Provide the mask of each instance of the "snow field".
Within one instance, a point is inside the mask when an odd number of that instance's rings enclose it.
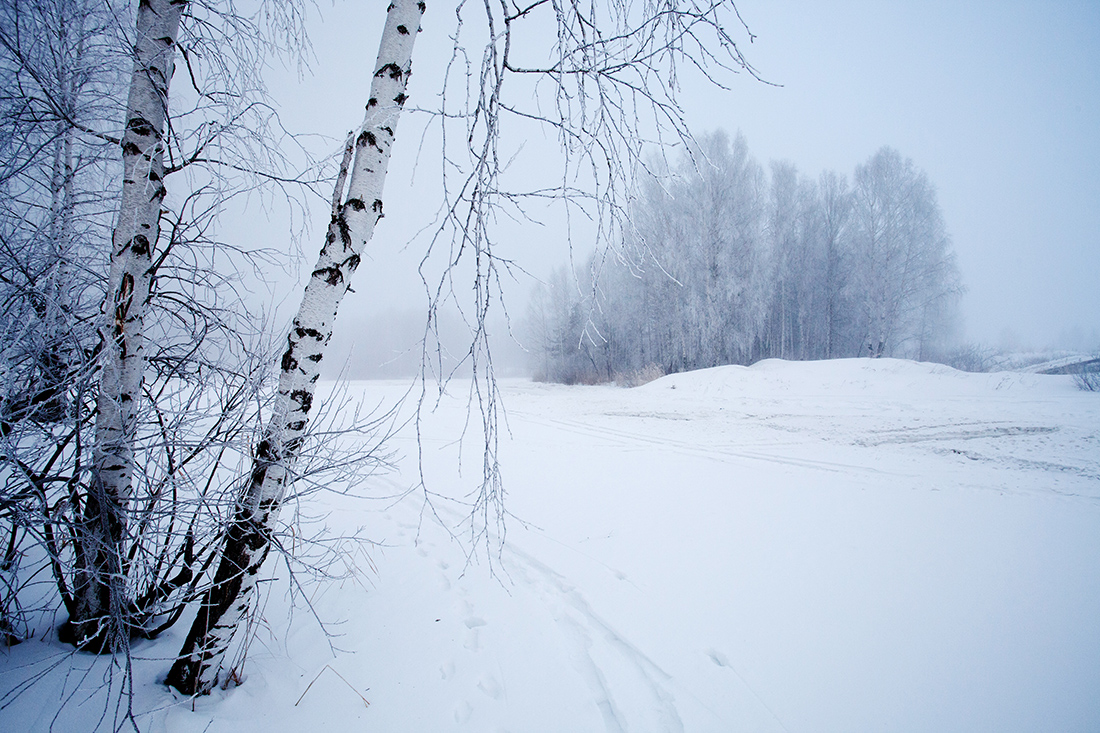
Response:
[[[291,614],[286,569],[275,566],[259,635],[249,652],[246,684],[195,702],[177,700],[150,679],[166,671],[184,625],[162,641],[136,648],[138,687],[134,703],[143,730],[164,731],[864,731],[1091,731],[1100,724],[1100,397],[1074,390],[1071,378],[1016,374],[965,374],[943,367],[887,359],[804,363],[771,362],[674,375],[635,389],[504,383],[510,433],[501,450],[510,520],[503,550],[473,555],[423,508],[420,493],[387,501],[418,482],[414,459],[363,487],[368,499],[325,495],[301,511],[326,515],[333,534],[360,532],[380,544],[347,553],[333,580],[308,580],[300,590],[334,635],[328,639],[302,604]],[[424,423],[424,468],[430,489],[458,498],[477,486],[481,464],[476,435],[455,444],[466,414],[461,384]],[[79,683],[66,664],[0,714],[31,730],[46,730],[63,692]],[[14,647],[1,670],[5,691],[37,661],[64,652],[54,641]],[[96,706],[74,694],[55,729],[81,729]],[[401,392],[396,383],[356,383],[370,404]],[[462,538],[461,505],[437,500],[438,516]],[[95,669],[86,686],[101,677],[104,662],[74,659]],[[394,444],[407,453],[416,445],[406,432]]]

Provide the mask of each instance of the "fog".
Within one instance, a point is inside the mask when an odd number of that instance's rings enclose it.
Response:
[[[756,38],[742,50],[767,84],[742,73],[727,92],[707,89],[700,79],[684,74],[681,99],[695,132],[742,132],[758,161],[790,161],[808,178],[828,169],[847,175],[882,146],[892,146],[922,169],[935,186],[966,291],[961,302],[961,341],[1001,347],[1094,349],[1100,346],[1100,115],[1100,5],[1086,2],[840,2],[823,6],[791,1],[742,0],[737,7]],[[426,312],[424,283],[417,273],[425,241],[414,236],[432,221],[438,202],[438,164],[424,135],[426,118],[410,113],[402,122],[386,189],[386,218],[377,230],[337,328],[330,371],[354,352],[352,370],[373,368],[379,354],[414,348],[421,331],[416,316]],[[359,123],[370,77],[361,71],[374,57],[382,14],[372,5],[342,2],[329,7],[312,24],[313,57],[308,71],[273,69],[268,79],[286,127],[319,136],[309,142],[319,150],[335,150],[348,130]],[[561,216],[534,211],[541,223],[503,229],[508,253],[528,274],[505,283],[506,301],[514,321],[523,314],[533,286],[561,264],[581,264],[588,254],[588,236],[582,224],[569,245]],[[413,105],[432,108],[449,51],[454,14],[430,5],[416,51],[410,94]],[[555,169],[558,154],[552,136],[539,140],[522,131],[504,141],[517,156],[514,166],[531,171]],[[379,348],[361,343],[368,335],[398,330],[378,323],[380,317],[407,323],[412,331]],[[304,242],[306,272],[326,217],[318,201],[312,233]],[[277,221],[258,228],[251,222],[242,237],[279,237],[286,228]],[[507,331],[500,312],[495,331]]]

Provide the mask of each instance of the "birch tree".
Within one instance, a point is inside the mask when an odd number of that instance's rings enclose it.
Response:
[[[821,275],[824,292],[824,319],[825,339],[823,355],[827,359],[848,352],[845,347],[845,319],[842,314],[851,311],[850,265],[851,258],[846,245],[849,219],[851,211],[850,194],[846,179],[832,171],[824,171],[819,178],[819,190],[821,194],[822,232],[824,248],[824,271]]]
[[[226,651],[241,620],[247,614],[257,575],[270,547],[270,542],[288,486],[294,479],[295,464],[310,415],[321,362],[342,299],[383,210],[383,187],[401,110],[407,100],[405,92],[411,69],[412,50],[425,8],[424,2],[394,0],[389,7],[373,75],[366,116],[358,134],[348,144],[334,194],[332,215],[324,243],[292,325],[280,363],[279,388],[270,419],[256,451],[252,471],[238,499],[211,588],[205,594],[183,648],[167,677],[167,684],[188,695],[207,693],[217,684]]]
[[[0,526],[4,528],[3,609],[8,627],[30,631],[32,615],[20,600],[48,598],[30,585],[52,575],[69,620],[61,629],[62,637],[87,651],[125,650],[129,635],[155,636],[180,617],[202,579],[229,502],[219,497],[227,467],[249,453],[248,439],[264,373],[255,355],[262,352],[263,322],[240,306],[241,266],[268,267],[276,261],[263,251],[247,251],[212,235],[217,216],[234,196],[269,188],[308,190],[309,176],[287,171],[277,124],[255,72],[270,51],[271,30],[209,3],[113,5],[85,0],[1,0],[0,5],[0,149],[0,274],[4,393],[0,408]],[[168,100],[172,45],[184,47],[189,89]],[[263,16],[297,44],[295,4],[279,2]],[[176,43],[170,43],[164,23],[175,23]]]
[[[856,169],[852,224],[857,277],[862,295],[864,351],[871,356],[921,354],[928,323],[937,308],[959,292],[958,277],[935,191],[926,174],[895,150],[885,147]]]
[[[129,632],[121,623],[127,603],[122,564],[127,519],[125,506],[131,493],[136,416],[144,377],[144,319],[148,305],[152,275],[152,254],[160,233],[160,208],[166,193],[164,182],[164,140],[168,95],[181,16],[187,0],[150,0],[138,4],[136,22],[135,57],[121,147],[124,167],[121,200],[112,239],[111,263],[100,331],[100,371],[93,475],[77,529],[82,551],[77,556],[77,574],[72,591],[74,604],[67,635],[75,645],[88,648],[119,648]]]

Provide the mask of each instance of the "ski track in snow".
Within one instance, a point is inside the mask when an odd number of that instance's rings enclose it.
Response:
[[[553,616],[571,645],[574,653],[592,690],[608,731],[626,730],[602,671],[590,652],[596,644],[605,644],[633,668],[652,700],[653,710],[657,711],[658,730],[679,733],[684,730],[673,696],[665,686],[673,679],[636,646],[592,609],[582,593],[557,572],[512,544],[505,547],[506,556],[511,560],[509,571],[542,596],[545,602],[560,609]]]
[[[500,558],[505,577],[512,582],[511,592],[526,591],[536,596],[552,617],[563,646],[567,649],[575,670],[590,692],[592,705],[598,710],[605,730],[609,733],[625,733],[631,730],[657,730],[669,733],[683,733],[684,727],[670,686],[674,679],[614,626],[594,611],[582,591],[564,576],[532,555],[522,550],[513,542],[505,545]],[[463,647],[474,653],[481,651],[480,632],[488,623],[478,614],[465,589],[457,589],[464,625],[468,628]],[[494,675],[482,675],[477,687],[492,699],[501,698],[501,687]],[[473,711],[468,702],[459,702],[455,712],[455,722],[466,723]],[[607,659],[627,668],[630,673],[625,679],[621,673],[613,677],[601,666]],[[439,514],[456,523],[461,519],[453,509],[441,507]],[[431,555],[425,548],[435,546],[431,541],[422,543],[417,551],[423,558]],[[631,725],[632,720],[647,712],[651,713],[643,726]],[[456,662],[451,658],[443,666],[453,674]],[[618,696],[629,698],[631,705],[625,706],[617,701]],[[638,697],[649,700],[648,705],[637,706]],[[405,529],[415,530],[415,524],[401,523]]]

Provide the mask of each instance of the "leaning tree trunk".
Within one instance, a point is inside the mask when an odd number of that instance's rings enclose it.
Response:
[[[382,217],[382,191],[400,111],[405,101],[413,46],[426,5],[412,0],[395,0],[389,6],[362,128],[354,143],[354,157],[345,203],[338,205],[343,186],[343,173],[337,185],[333,213],[324,244],[287,338],[288,344],[282,357],[279,389],[273,412],[256,451],[251,476],[239,496],[211,588],[207,591],[179,656],[165,682],[186,695],[205,694],[216,685],[226,651],[236,629],[247,612],[258,571],[267,554],[277,516],[293,472],[307,424],[324,349],[330,339],[337,310],[378,220]]]
[[[136,20],[135,62],[128,99],[125,129],[121,143],[124,171],[120,209],[113,233],[110,271],[100,328],[101,351],[93,473],[90,488],[76,525],[76,566],[73,593],[73,613],[66,628],[67,639],[80,647],[99,650],[117,648],[127,633],[125,611],[127,606],[123,564],[126,515],[133,473],[133,444],[144,369],[143,320],[148,303],[152,276],[152,253],[158,239],[160,208],[165,195],[163,155],[169,84],[174,68],[173,59],[180,22],[188,0],[140,0]]]

